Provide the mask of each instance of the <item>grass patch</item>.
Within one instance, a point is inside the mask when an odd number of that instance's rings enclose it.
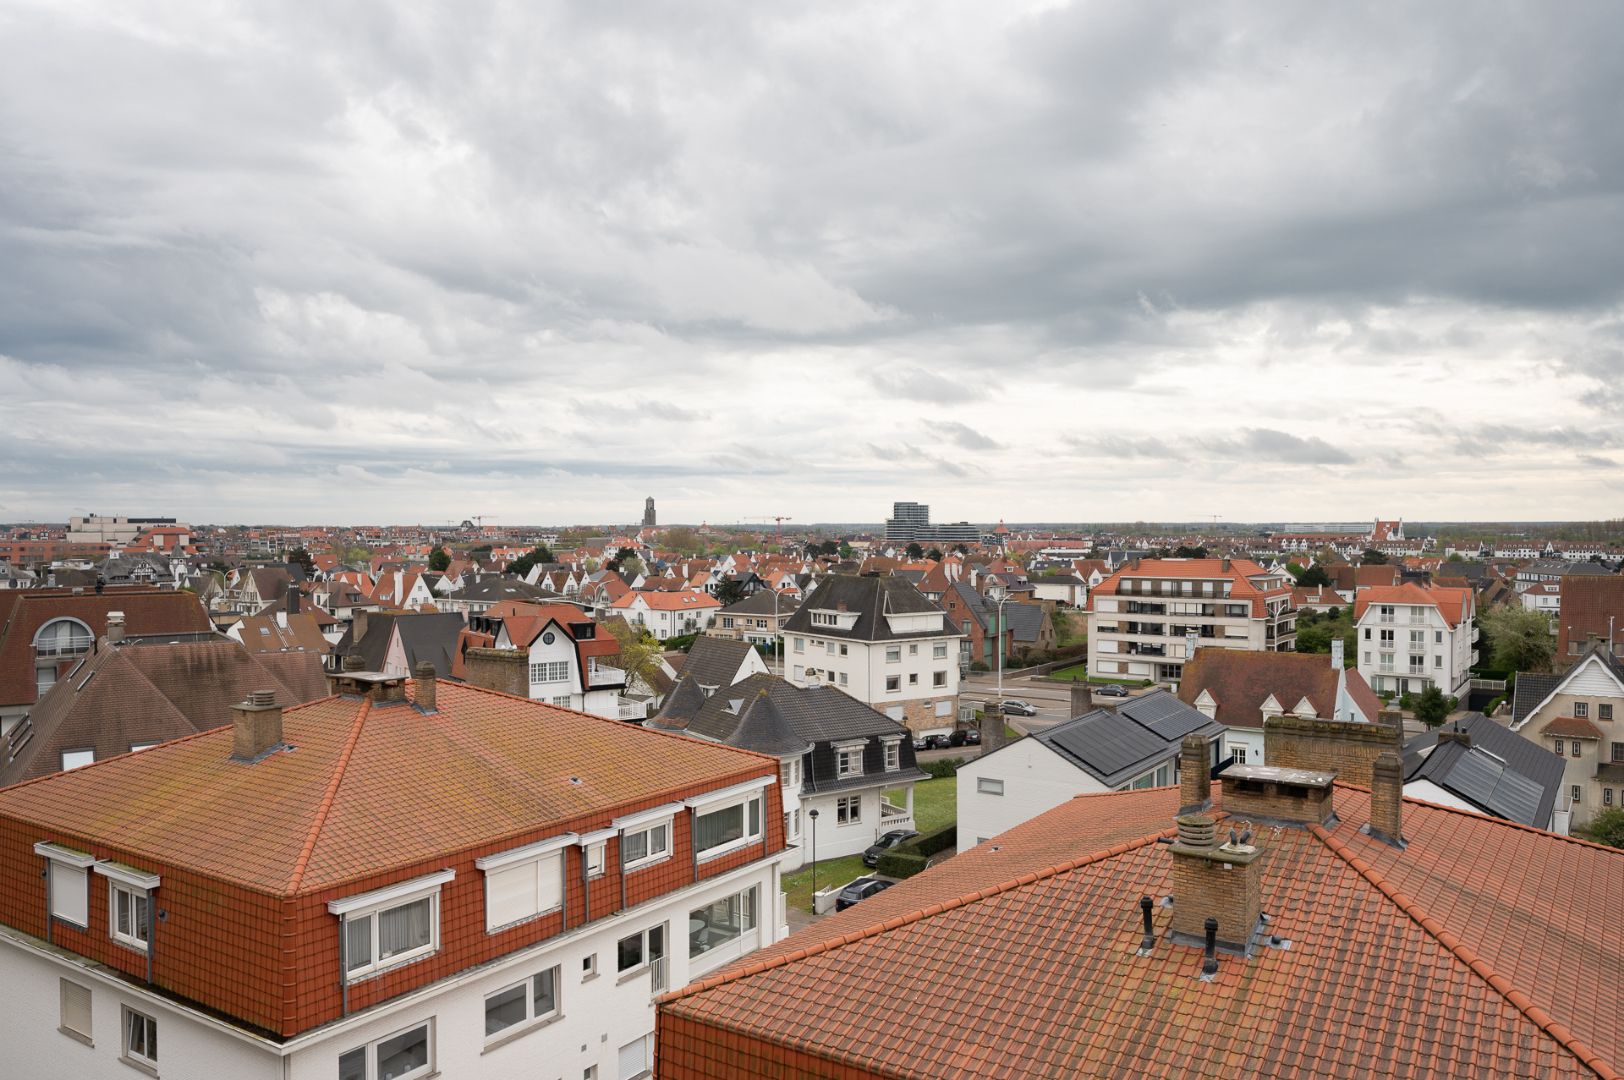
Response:
[[[1095,684],[1116,684],[1135,687],[1149,685],[1148,680],[1140,679],[1117,678],[1102,676],[1090,676],[1087,671],[1087,666],[1085,662],[1052,671],[1048,677],[1055,679],[1077,681],[1085,681]]]
[[[944,777],[917,783],[914,788],[914,801],[915,829],[923,833],[931,832],[956,822],[956,777]],[[899,791],[885,793],[888,799],[898,805],[904,804],[905,796]]]
[[[862,864],[860,853],[849,856],[820,862],[816,868],[817,885],[820,890],[847,883],[855,878],[872,872]],[[782,878],[783,888],[789,905],[809,913],[812,909],[812,886],[813,870],[810,865]],[[810,844],[809,834],[803,838],[803,842]]]

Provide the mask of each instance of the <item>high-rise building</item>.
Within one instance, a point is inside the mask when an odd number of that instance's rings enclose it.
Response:
[[[642,522],[643,528],[651,528],[656,527],[657,523],[655,504],[655,499],[651,496],[646,498]]]
[[[917,538],[919,532],[929,527],[929,505],[910,502],[895,502],[893,506],[893,516],[886,521],[886,540],[891,541],[911,541]]]

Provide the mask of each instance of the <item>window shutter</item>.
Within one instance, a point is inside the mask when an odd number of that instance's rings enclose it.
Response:
[[[60,982],[61,1004],[61,1027],[89,1038],[92,1032],[91,1021],[91,989],[62,978]]]
[[[514,866],[486,872],[487,910],[487,929],[493,929],[528,917],[540,910],[536,865],[530,861]]]
[[[56,917],[80,926],[88,926],[88,882],[86,869],[54,862],[50,864],[52,913]]]
[[[538,912],[547,911],[560,906],[562,902],[561,855],[553,855],[541,859],[533,867],[538,875]]]

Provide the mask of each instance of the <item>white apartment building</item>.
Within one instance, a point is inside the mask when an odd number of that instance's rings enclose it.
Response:
[[[1470,669],[1477,660],[1474,594],[1471,589],[1404,585],[1360,589],[1355,598],[1355,620],[1358,642],[1357,667],[1375,693],[1415,694],[1434,684],[1447,694],[1460,696],[1470,678]]]
[[[1272,573],[1248,559],[1134,559],[1095,587],[1088,612],[1089,672],[1099,677],[1179,683],[1183,666],[1195,648],[1215,647],[1255,651],[1293,652],[1296,640],[1295,613],[1291,606],[1291,581],[1285,573]]]
[[[625,618],[628,623],[645,628],[657,638],[664,639],[704,632],[723,605],[712,596],[695,590],[682,590],[674,592],[631,592],[611,604],[611,610]]]
[[[951,628],[944,612],[903,577],[831,575],[822,580],[800,609],[785,622],[786,664],[789,681],[798,686],[823,684],[835,687],[918,733],[950,732],[955,725],[959,690],[958,641],[963,635]]]

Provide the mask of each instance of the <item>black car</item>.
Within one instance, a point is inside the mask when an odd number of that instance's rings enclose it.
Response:
[[[863,852],[862,860],[865,865],[871,867],[876,866],[881,855],[886,851],[920,834],[916,830],[900,829],[887,832],[879,837],[877,841]]]
[[[979,729],[975,728],[964,730],[964,744],[978,746],[981,742],[981,733]]]
[[[837,897],[836,904],[836,911],[843,910],[891,886],[893,882],[866,876],[854,880],[841,890]]]
[[[944,734],[934,734],[926,737],[924,749],[946,749],[951,747],[951,739],[950,735]]]
[[[1125,698],[1130,696],[1128,691],[1124,686],[1113,684],[1092,687],[1093,696]]]
[[[1001,711],[1006,714],[1034,717],[1039,713],[1037,707],[1026,701],[1018,699],[1011,699],[1001,702]]]

